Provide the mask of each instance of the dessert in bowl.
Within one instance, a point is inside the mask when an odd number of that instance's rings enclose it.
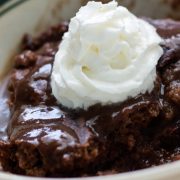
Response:
[[[8,83],[9,98],[9,105],[11,112],[11,117],[7,129],[7,136],[2,138],[0,146],[2,167],[6,171],[26,175],[52,177],[73,177],[92,176],[121,173],[141,169],[171,162],[179,159],[180,126],[179,121],[179,62],[180,40],[179,35],[180,23],[172,20],[162,20],[140,19],[131,14],[127,9],[117,6],[116,2],[105,4],[90,2],[78,12],[76,16],[70,21],[70,25],[65,22],[50,28],[45,32],[34,38],[28,35],[24,36],[22,46],[22,52],[14,58],[14,68],[10,73],[10,79]]]

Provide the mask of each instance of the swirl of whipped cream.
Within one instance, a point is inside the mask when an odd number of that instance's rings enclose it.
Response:
[[[125,101],[129,97],[133,97],[141,93],[149,92],[153,89],[156,76],[156,65],[163,51],[159,44],[162,40],[156,32],[156,29],[145,21],[138,18],[132,14],[124,7],[118,6],[117,2],[113,1],[107,4],[103,4],[100,2],[89,2],[86,6],[81,8],[74,18],[71,19],[69,26],[69,31],[65,33],[56,55],[51,80],[52,92],[59,102],[63,105],[69,108],[82,108],[86,109],[90,106],[99,103],[103,105]]]

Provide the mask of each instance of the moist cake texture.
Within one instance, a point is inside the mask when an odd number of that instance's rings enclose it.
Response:
[[[7,129],[7,140],[2,139],[0,142],[0,158],[3,169],[12,173],[35,176],[56,177],[68,177],[89,176],[110,174],[131,171],[171,162],[180,159],[180,52],[180,22],[176,22],[172,20],[157,20],[145,19],[155,26],[159,35],[165,39],[162,45],[164,52],[157,66],[157,77],[153,91],[151,93],[141,94],[134,98],[130,98],[123,103],[104,106],[98,104],[89,108],[88,110],[74,110],[61,107],[52,94],[50,83],[50,77],[55,54],[58,50],[58,46],[64,33],[68,30],[68,24],[65,22],[50,28],[39,36],[34,38],[29,35],[24,36],[22,44],[22,52],[14,58],[14,67],[10,74],[10,80],[8,88],[9,94],[9,105],[11,112],[11,117]]]

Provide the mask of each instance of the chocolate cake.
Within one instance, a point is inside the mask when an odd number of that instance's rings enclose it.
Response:
[[[155,26],[159,35],[165,39],[162,45],[164,52],[156,68],[158,76],[155,82],[154,90],[150,93],[140,94],[134,98],[130,98],[122,103],[104,106],[98,104],[91,107],[87,110],[78,109],[74,110],[63,107],[58,103],[52,94],[50,83],[50,78],[54,56],[63,35],[68,29],[68,23],[62,23],[49,29],[37,37],[34,38],[29,35],[25,35],[22,44],[22,52],[14,58],[14,67],[10,74],[10,80],[8,88],[9,94],[9,105],[11,112],[11,117],[7,129],[7,140],[1,139],[0,144],[0,159],[4,171],[25,175],[51,177],[78,177],[110,174],[130,171],[154,166],[171,162],[176,160],[180,160],[180,55],[180,22],[176,22],[172,20],[157,20],[145,19]]]

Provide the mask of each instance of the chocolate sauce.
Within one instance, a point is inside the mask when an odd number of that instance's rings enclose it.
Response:
[[[172,38],[170,37],[175,36],[179,34],[180,34],[180,23],[177,21],[175,21],[170,19],[162,20],[164,19],[153,20],[149,18],[145,18],[146,22],[147,21],[157,28],[157,32],[164,38]]]
[[[7,119],[2,119],[8,124],[6,140],[2,135],[0,143],[0,158],[4,170],[15,173],[35,176],[58,177],[70,177],[100,175],[109,173],[130,171],[158,165],[177,160],[179,156],[180,138],[179,107],[180,99],[180,38],[177,34],[180,30],[180,22],[165,20],[148,20],[154,25],[161,36],[169,39],[161,44],[164,50],[164,53],[157,66],[157,78],[155,82],[154,88],[151,93],[140,94],[134,98],[130,98],[123,103],[104,106],[98,104],[89,108],[87,111],[80,109],[74,110],[63,107],[58,103],[52,94],[50,83],[50,77],[55,54],[63,34],[68,28],[66,23],[51,28],[41,35],[33,39],[26,35],[23,41],[23,50],[21,54],[15,57],[15,64],[10,76],[9,87],[9,95],[8,99],[9,103],[11,116],[9,121],[9,111],[6,104],[4,108],[7,109]],[[7,95],[2,97],[7,99]]]
[[[7,86],[9,81],[9,77],[6,78],[1,82],[0,87],[0,139],[4,140],[5,142],[8,139],[7,134],[6,132],[10,117],[10,111],[8,103],[8,97],[9,99],[8,95]]]

